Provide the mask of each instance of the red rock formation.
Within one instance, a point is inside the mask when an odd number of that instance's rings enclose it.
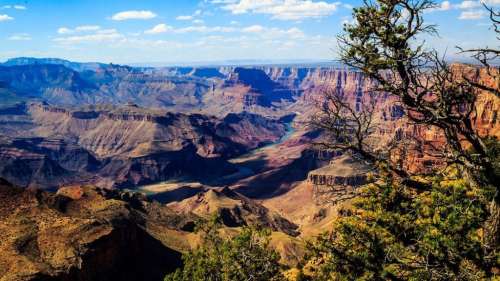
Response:
[[[39,191],[18,189],[0,180],[0,244],[0,277],[4,280],[65,280],[124,280],[128,281],[139,280],[163,280],[163,277],[181,264],[181,254],[174,249],[180,245],[168,245],[168,239],[162,242],[156,238],[156,231],[167,232],[179,235],[184,233],[178,223],[188,219],[192,222],[188,216],[180,217],[167,208],[141,200],[136,196],[126,196],[122,193],[102,190],[87,186],[67,188],[57,194]]]

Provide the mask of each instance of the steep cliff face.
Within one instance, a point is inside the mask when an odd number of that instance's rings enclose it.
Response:
[[[44,188],[54,188],[72,182],[89,182],[107,187],[130,187],[183,177],[198,181],[209,182],[215,178],[234,173],[235,167],[227,162],[227,158],[238,155],[268,143],[279,140],[285,133],[285,125],[279,120],[266,118],[253,114],[246,113],[230,114],[223,119],[197,114],[183,114],[142,108],[132,103],[125,107],[103,106],[95,106],[75,108],[56,107],[41,103],[31,103],[25,108],[7,108],[2,118],[8,116],[13,118],[19,114],[32,126],[30,130],[17,132],[0,140],[0,157],[4,160],[0,165],[0,174],[20,186],[30,186]],[[0,131],[9,132],[16,123],[7,119],[0,127]]]
[[[305,124],[316,111],[314,103],[323,100],[325,91],[340,91],[357,111],[362,110],[362,103],[376,103],[377,134],[372,141],[382,149],[395,138],[400,141],[415,140],[398,157],[405,160],[400,164],[410,171],[421,171],[438,164],[436,157],[429,156],[425,151],[433,145],[443,146],[444,140],[439,130],[409,125],[404,116],[404,111],[395,97],[380,93],[370,98],[374,82],[355,70],[342,67],[261,66],[257,67],[192,67],[155,69],[108,65],[77,72],[60,65],[28,64],[18,66],[2,67],[2,84],[6,90],[28,87],[54,103],[99,104],[82,108],[57,107],[38,103],[28,107],[26,116],[11,114],[17,110],[13,107],[3,113],[0,109],[0,132],[13,137],[40,137],[52,139],[62,138],[65,142],[78,145],[99,159],[116,158],[106,162],[118,164],[109,170],[118,171],[118,167],[123,167],[120,173],[123,182],[130,183],[153,180],[158,172],[174,163],[184,165],[173,158],[167,161],[165,155],[182,150],[192,145],[196,148],[196,154],[204,158],[228,158],[278,140],[285,134],[285,121],[278,119],[293,112],[296,116],[294,122],[296,129],[306,131]],[[478,106],[473,120],[481,135],[500,135],[498,121],[499,102],[497,97],[483,93],[478,98]],[[463,67],[458,71],[467,73],[474,79],[492,85],[499,82],[489,79],[484,71],[471,67]],[[143,106],[166,108],[178,113],[169,113],[165,110],[146,110]],[[59,162],[54,162],[65,170],[76,170]],[[106,102],[128,106],[102,106]],[[145,168],[151,160],[153,168]],[[34,166],[54,166],[47,163]],[[55,166],[47,170],[59,171]],[[195,159],[197,155],[189,155],[190,159]],[[272,120],[255,115],[272,117]],[[123,165],[123,159],[131,160]]]
[[[473,117],[473,121],[479,133],[483,136],[495,136],[500,137],[500,121],[498,115],[500,111],[500,98],[484,90],[480,92],[476,102],[476,111]],[[488,70],[484,68],[480,69],[472,67],[468,67],[463,65],[453,65],[455,73],[465,73],[465,76],[477,83],[491,88],[498,89],[500,88],[500,77],[498,69],[492,69]]]
[[[142,280],[163,280],[164,275],[180,265],[180,254],[153,236],[148,228],[155,225],[165,231],[169,231],[173,234],[183,232],[176,224],[184,219],[163,207],[144,201],[139,197],[87,187],[74,187],[62,189],[58,194],[18,189],[5,182],[0,182],[0,236],[0,277],[4,280]],[[152,225],[146,226],[143,222],[147,220]],[[163,220],[161,224],[154,223]]]
[[[70,182],[76,182],[83,181],[89,178],[90,173],[95,172],[101,163],[90,153],[77,145],[68,143],[61,139],[27,138],[21,139],[8,139],[0,142],[0,174],[6,179],[19,186],[38,187],[55,187]]]
[[[2,176],[16,184],[22,186],[34,186],[39,187],[52,186],[56,186],[67,181],[74,179],[71,172],[61,167],[57,162],[42,154],[31,153],[31,152],[14,148],[4,147],[0,151],[0,160],[2,163],[0,166],[0,172]]]
[[[31,116],[39,126],[36,130],[37,134],[44,136],[65,136],[76,140],[83,147],[91,151],[100,157],[107,157],[125,154],[134,157],[142,156],[159,151],[177,151],[191,144],[196,146],[198,154],[206,157],[227,156],[234,155],[256,147],[260,144],[277,140],[285,133],[284,125],[277,121],[249,114],[231,115],[222,120],[212,117],[195,114],[190,115],[160,111],[148,110],[132,106],[125,108],[95,108],[83,111],[70,111],[65,109],[38,104],[33,104],[30,108]],[[262,134],[250,135],[257,132]]]
[[[203,157],[197,154],[196,147],[191,145],[176,151],[166,151],[154,153],[138,157],[115,157],[106,161],[103,167],[99,171],[99,175],[107,179],[100,185],[105,185],[121,188],[131,188],[138,186],[175,179],[179,179],[183,178],[204,183],[209,183],[225,175],[231,174],[237,171],[235,167],[222,158],[218,157]]]
[[[337,202],[352,198],[356,193],[356,188],[367,183],[368,174],[373,169],[362,161],[348,154],[344,154],[335,158],[327,165],[321,168],[309,172],[307,180],[313,185],[313,196],[319,205],[328,202]]]
[[[370,84],[370,81],[364,78],[361,72],[352,69],[333,67],[314,67],[310,68],[292,67],[272,67],[263,69],[272,80],[291,88],[296,88],[304,90],[324,86],[341,88],[347,92],[353,92],[359,89],[367,90],[367,84]]]
[[[244,112],[242,113],[231,113],[224,117],[221,122],[217,124],[216,129],[217,135],[228,138],[237,143],[245,144],[249,147],[253,149],[268,143],[272,143],[278,141],[286,133],[286,129],[282,123],[254,114]]]
[[[205,94],[204,103],[215,103],[230,111],[237,112],[245,110],[260,113],[273,114],[273,112],[265,109],[273,106],[279,108],[278,111],[287,110],[288,113],[291,108],[286,108],[292,104],[292,108],[302,113],[306,113],[311,110],[310,102],[312,98],[320,97],[323,92],[330,89],[338,89],[355,98],[360,98],[362,92],[367,92],[373,84],[370,80],[365,78],[359,71],[343,68],[324,67],[308,68],[283,66],[285,67],[257,67],[253,68],[225,67],[221,72],[226,73],[227,77],[223,83],[215,84],[214,88]],[[216,109],[212,110],[217,113]]]
[[[208,105],[210,110],[214,111],[215,113],[248,111],[257,112],[257,108],[271,108],[277,106],[282,103],[292,102],[299,93],[296,89],[290,88],[271,79],[263,70],[256,68],[249,68],[237,67],[235,68],[227,68],[227,78],[220,82],[214,84],[211,90],[207,92],[204,96],[203,102]],[[222,107],[222,110],[217,110],[216,106]]]

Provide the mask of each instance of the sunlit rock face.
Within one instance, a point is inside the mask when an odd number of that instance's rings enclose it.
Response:
[[[392,152],[392,161],[411,174],[429,173],[444,163],[438,154],[429,153],[444,148],[445,140],[439,128],[412,125],[407,119],[405,110],[394,96],[382,93],[372,94],[375,83],[356,70],[339,66],[177,67],[155,68],[137,68],[115,65],[74,63],[66,61],[22,58],[0,66],[0,176],[20,187],[0,180],[0,221],[8,223],[0,225],[0,247],[0,274],[10,280],[163,280],[163,275],[179,265],[181,254],[201,240],[193,234],[194,222],[215,213],[219,214],[225,227],[264,226],[273,230],[271,246],[277,248],[287,262],[301,260],[301,240],[331,229],[341,203],[356,196],[359,188],[370,181],[373,168],[370,164],[345,152],[314,145],[324,141],[333,141],[325,132],[308,126],[309,119],[318,112],[317,104],[323,102],[327,91],[335,91],[343,95],[356,112],[361,112],[365,104],[373,104],[375,109],[373,134],[367,143],[377,152]],[[499,102],[497,97],[481,91],[472,123],[482,136],[500,136],[498,120]],[[475,81],[493,86],[497,83],[483,70],[459,64],[453,68],[457,76],[465,74]],[[161,202],[150,202],[140,191]]]
[[[172,174],[198,178],[206,176],[200,171],[216,162],[221,169],[213,175],[229,174],[236,168],[224,161],[264,145],[278,142],[286,133],[288,127],[292,127],[304,136],[312,130],[305,125],[317,110],[316,104],[323,102],[326,91],[338,91],[357,112],[363,111],[363,104],[376,104],[376,128],[372,142],[382,150],[394,139],[401,143],[412,139],[412,144],[405,145],[405,150],[394,153],[402,168],[414,173],[427,172],[439,164],[439,159],[426,152],[433,147],[442,147],[445,141],[439,129],[411,125],[406,119],[404,109],[395,97],[382,93],[372,94],[375,82],[365,77],[360,71],[340,66],[177,67],[155,68],[136,68],[116,65],[71,63],[66,61],[21,58],[0,66],[0,92],[8,97],[2,101],[10,105],[0,108],[0,132],[10,138],[42,138],[44,142],[59,143],[64,149],[49,147],[42,149],[8,139],[2,140],[2,157],[6,160],[0,173],[23,186],[32,184],[43,185],[52,177],[57,185],[75,180],[74,175],[87,181],[92,177],[94,181],[111,186],[130,186],[169,179]],[[500,135],[498,120],[499,100],[494,96],[483,91],[478,97],[476,112],[472,117],[474,124],[481,135]],[[457,64],[453,69],[457,74],[464,73],[472,79],[490,86],[497,84],[485,70]],[[175,155],[179,151],[198,164],[192,166]],[[274,153],[276,158],[265,165],[271,167],[278,162],[279,153]],[[19,181],[14,180],[20,170],[25,171]],[[77,164],[70,166],[67,159],[74,159]],[[300,142],[300,138],[293,138],[287,143]],[[110,181],[110,176],[119,179]],[[304,150],[310,148],[304,143]]]
[[[181,253],[177,250],[179,245],[169,245],[168,235],[162,240],[157,238],[157,231],[168,232],[170,236],[183,235],[183,226],[193,222],[195,218],[177,215],[167,207],[152,203],[135,194],[104,190],[89,186],[74,186],[61,188],[56,194],[37,190],[24,190],[13,186],[1,179],[0,186],[0,233],[2,237],[0,244],[0,276],[6,280],[114,280],[162,280],[165,275],[181,265]]]
[[[167,180],[178,177],[185,177],[195,180],[206,180],[234,172],[236,168],[227,162],[228,158],[244,153],[263,145],[277,141],[285,134],[285,125],[278,120],[249,113],[232,113],[223,118],[219,118],[198,114],[186,114],[142,108],[134,104],[120,107],[114,106],[94,106],[78,108],[55,106],[35,102],[29,104],[19,112],[12,108],[6,111],[4,117],[21,116],[29,126],[29,130],[20,130],[18,134],[5,135],[0,141],[0,157],[4,160],[0,165],[0,174],[17,185],[45,188],[53,188],[71,182],[89,182],[110,187],[130,187]],[[9,120],[1,129],[14,131],[16,120]]]

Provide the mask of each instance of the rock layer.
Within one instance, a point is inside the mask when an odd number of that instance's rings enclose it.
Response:
[[[128,196],[90,187],[72,187],[55,194],[47,193],[42,191],[18,189],[3,181],[0,185],[0,232],[2,238],[0,242],[0,275],[3,280],[160,280],[168,273],[180,265],[180,254],[155,237],[143,221],[154,223],[157,219],[149,219],[151,213],[158,214],[162,207],[154,206],[136,196]],[[180,221],[174,213],[170,211],[169,215],[162,215],[163,224],[157,226],[175,232],[182,232],[176,225]],[[169,226],[165,228],[165,222],[170,222]]]

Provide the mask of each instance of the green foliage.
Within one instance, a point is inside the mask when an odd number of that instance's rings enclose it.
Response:
[[[353,17],[357,23],[343,25],[346,35],[339,37],[340,42],[342,60],[347,64],[358,67],[368,74],[378,75],[379,70],[396,69],[402,65],[412,64],[427,54],[422,45],[417,45],[416,36],[421,33],[435,34],[437,29],[432,25],[424,25],[421,15],[424,10],[433,8],[437,5],[431,0],[424,0],[408,1],[378,0],[376,1],[365,1],[363,6],[353,9]]]
[[[306,268],[314,280],[482,280],[491,275],[491,270],[485,261],[482,249],[482,227],[487,215],[487,201],[482,191],[473,187],[457,173],[454,177],[436,177],[429,179],[433,185],[430,190],[420,191],[389,180],[366,187],[361,197],[354,201],[353,208],[342,211],[345,215],[339,219],[332,232],[321,236],[308,247],[310,251]]]
[[[248,227],[244,227],[239,234],[232,238],[222,238],[219,232],[219,224],[217,219],[213,219],[207,223],[201,224],[198,229],[203,235],[203,241],[200,247],[188,253],[183,256],[184,267],[165,277],[165,281],[188,281],[207,280],[214,281],[219,280],[223,281],[252,280],[283,280],[279,263],[280,256],[273,250],[269,249],[269,238],[270,232],[266,230],[260,230]]]
[[[332,232],[321,237],[309,247],[311,252],[308,262],[313,277],[317,280],[481,280],[495,277],[499,273],[500,239],[500,146],[495,139],[482,139],[475,129],[471,120],[474,112],[478,86],[465,78],[460,80],[437,52],[426,48],[423,36],[437,33],[434,26],[424,24],[423,16],[425,11],[436,6],[433,0],[365,0],[363,6],[355,9],[353,13],[355,24],[344,25],[345,34],[339,37],[342,62],[357,68],[377,82],[377,90],[396,96],[404,107],[410,120],[416,123],[441,128],[451,152],[443,162],[459,164],[448,168],[444,176],[437,176],[416,180],[426,182],[422,185],[412,179],[405,171],[401,171],[389,163],[387,168],[400,177],[397,181],[389,175],[383,176],[381,181],[366,188],[351,210],[337,222]]]
[[[488,137],[483,140],[485,145],[487,148],[487,157],[492,161],[493,172],[496,176],[500,178],[500,141],[495,137]],[[477,175],[477,180],[482,186],[491,185],[491,192],[494,193],[495,189],[494,185],[499,183],[495,183],[491,184],[486,177],[484,172]],[[476,157],[479,157],[474,150],[468,152]]]

